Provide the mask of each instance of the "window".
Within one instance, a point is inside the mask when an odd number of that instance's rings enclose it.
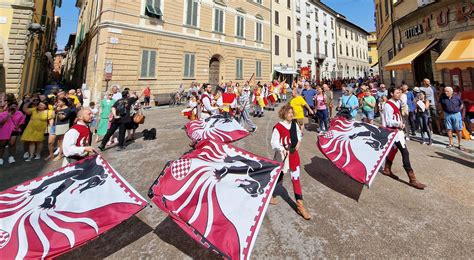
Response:
[[[334,33],[330,34],[332,35],[332,39],[334,39]]]
[[[341,36],[341,28],[342,27],[338,26],[338,35]]]
[[[275,11],[275,25],[279,25],[279,12],[277,11]]]
[[[388,0],[385,0],[385,16],[388,16],[389,14],[389,4]]]
[[[197,27],[198,25],[198,0],[187,0],[186,25]]]
[[[391,48],[388,52],[388,54],[389,62],[393,57],[393,51]]]
[[[307,44],[306,42],[307,48],[307,53],[310,54],[311,52],[311,35],[307,35],[306,38],[307,36]]]
[[[306,3],[306,16],[309,17],[310,17],[310,12],[311,14],[310,8],[310,4],[308,3]]]
[[[195,64],[195,54],[187,54],[189,53],[185,54],[184,67],[184,77],[187,78],[194,78]]]
[[[325,56],[328,57],[328,42],[325,42]]]
[[[371,46],[368,46],[368,51],[371,51]]]
[[[274,49],[276,57],[277,56],[279,56],[279,36],[277,35],[275,35],[274,40],[275,49]]]
[[[347,45],[346,48],[346,56],[349,56],[349,49]]]
[[[142,53],[141,65],[140,76],[142,78],[153,78],[155,77],[156,59],[156,51],[152,50],[143,50]]]
[[[291,18],[289,15],[287,18],[287,29],[291,31]]]
[[[258,60],[256,62],[256,78],[261,78],[262,76],[262,69],[261,62],[262,61]]]
[[[370,55],[368,58],[369,64],[372,64],[372,57]]]
[[[223,27],[224,21],[224,11],[221,9],[215,9],[214,14],[214,31],[216,32],[223,33],[223,31],[224,25]]]
[[[334,29],[334,22],[332,17],[331,20],[331,29]]]
[[[383,25],[382,10],[382,6],[380,3],[379,8],[379,13],[380,23],[380,27],[384,26]]]
[[[359,58],[359,51],[356,47],[356,57]]]
[[[297,33],[296,36],[296,42],[297,46],[296,47],[298,52],[301,52],[301,33]]]
[[[259,4],[262,4],[263,0],[256,0],[255,2]]]
[[[347,40],[348,36],[347,27],[346,29],[345,27],[345,37]]]
[[[291,9],[291,0],[287,0],[287,8],[290,9]]]
[[[147,0],[146,2],[145,11],[145,15],[149,17],[153,17],[159,19],[161,19],[162,14],[161,9],[161,0]]]
[[[351,30],[351,40],[353,40],[353,32]]]
[[[237,25],[236,26],[236,36],[239,37],[243,38],[244,36],[244,27],[245,21],[243,16],[238,15],[236,21]]]
[[[295,4],[296,2],[296,12],[298,12],[299,14],[300,10],[300,1],[302,0],[296,0]]]
[[[292,55],[291,40],[292,39],[287,39],[287,56],[290,58]]]
[[[307,22],[306,24],[307,30],[310,30],[310,22]]]
[[[300,26],[301,24],[301,19],[299,18],[297,18],[296,21],[297,26]]]
[[[352,46],[352,57],[354,57],[354,48]]]
[[[335,51],[336,53],[335,49],[335,45],[333,43],[332,48],[332,58],[335,58]]]
[[[236,59],[236,79],[243,79],[243,60],[241,59]]]
[[[342,46],[340,43],[339,47],[339,51],[340,49],[339,54],[342,55]]]
[[[327,36],[327,30],[324,30],[324,36]]]
[[[319,21],[318,14],[318,10],[316,7],[314,11],[315,13],[315,21],[318,22]]]
[[[262,34],[263,36],[262,30],[263,26],[261,22],[256,22],[256,41],[260,42],[264,41],[263,40]]]

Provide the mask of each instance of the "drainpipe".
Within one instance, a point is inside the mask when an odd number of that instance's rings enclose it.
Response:
[[[390,2],[390,15],[391,29],[392,37],[393,51],[393,55],[392,59],[397,53],[397,51],[395,37],[394,25],[393,14],[393,5],[391,1]],[[394,78],[392,76],[392,71],[390,71],[390,75],[391,83],[395,83],[393,82]]]

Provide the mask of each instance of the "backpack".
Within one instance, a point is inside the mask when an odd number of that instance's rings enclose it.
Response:
[[[127,113],[126,104],[125,100],[120,100],[122,101],[118,101],[118,104],[116,108],[116,112],[118,116],[122,117],[126,115]]]

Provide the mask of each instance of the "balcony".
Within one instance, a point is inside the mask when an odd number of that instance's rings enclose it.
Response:
[[[327,56],[325,54],[319,53],[315,53],[314,55],[314,59],[319,61],[318,62],[318,63],[322,63],[325,60]]]

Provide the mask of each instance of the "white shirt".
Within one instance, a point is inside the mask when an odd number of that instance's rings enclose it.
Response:
[[[402,121],[401,122],[402,119],[395,116],[394,115],[394,110],[390,104],[387,103],[392,102],[393,102],[393,100],[389,100],[384,104],[384,108],[383,111],[384,115],[385,123],[387,127],[397,128],[401,125]],[[398,107],[400,107],[401,103],[401,101],[394,101],[395,105]]]
[[[65,134],[63,140],[62,147],[63,153],[65,157],[78,156],[82,156],[80,157],[86,156],[86,152],[84,151],[84,147],[82,147],[76,146],[77,140],[79,136],[79,132],[73,128],[70,128]],[[80,121],[76,124],[84,125],[86,125],[82,122]]]
[[[280,141],[280,135],[276,127],[273,130],[272,136],[271,139],[271,145],[273,150],[282,151],[286,150],[285,149],[285,148]],[[298,142],[302,140],[302,133],[300,128],[297,124],[296,130],[297,129]],[[289,123],[285,121],[281,121],[280,124],[282,124],[286,129],[290,130],[291,128],[291,123]]]
[[[122,99],[122,94],[120,92],[116,92],[118,93],[113,94],[112,99],[118,101],[116,100]]]
[[[213,99],[213,95],[212,94],[204,93],[201,99],[204,107],[204,111],[209,112],[212,114],[214,114],[216,113],[218,108],[214,107],[212,107],[211,100]],[[206,95],[210,98],[205,97],[203,96]]]

